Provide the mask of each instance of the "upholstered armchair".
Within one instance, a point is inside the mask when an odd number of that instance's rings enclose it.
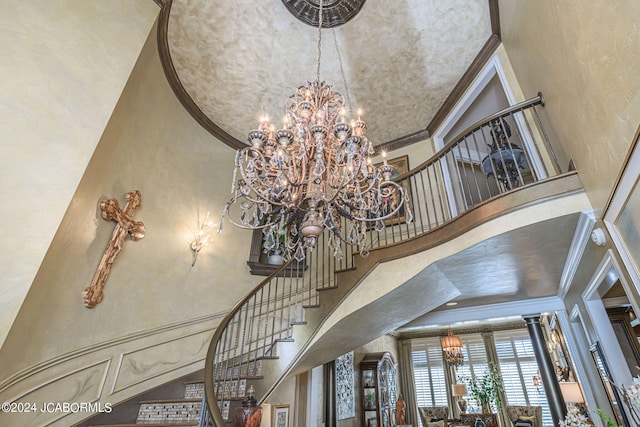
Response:
[[[541,406],[506,406],[507,414],[513,426],[517,420],[525,420],[529,419],[533,416],[533,422],[532,427],[542,427],[542,410]]]
[[[436,419],[441,419],[444,421],[443,424],[445,427],[449,424],[447,422],[448,420],[449,410],[448,406],[433,406],[431,407],[418,407],[419,414],[422,420],[422,425],[427,427],[431,420]]]

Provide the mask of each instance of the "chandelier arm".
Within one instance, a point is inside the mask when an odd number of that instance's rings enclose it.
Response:
[[[238,195],[229,200],[225,205],[224,212],[223,216],[225,216],[231,224],[239,228],[246,229],[256,230],[257,229],[264,229],[273,225],[276,224],[277,221],[268,222],[262,225],[257,225],[253,226],[240,222],[234,220],[231,214],[231,207],[235,205],[236,201],[241,198],[245,197],[241,195]]]
[[[367,176],[365,176],[361,179],[357,179],[357,174],[353,175],[347,182],[344,182],[339,186],[335,188],[336,194],[332,197],[328,203],[334,203],[336,199],[339,195],[343,194],[341,190],[346,186],[353,182],[360,183],[367,181],[370,178]],[[367,193],[373,190],[376,184],[377,180],[375,179],[371,179],[371,182],[365,190],[360,193]]]
[[[255,198],[248,193],[246,194],[242,193],[237,197],[243,197],[253,203],[259,204],[265,202],[275,206],[283,206],[283,207],[288,205],[288,203],[275,200],[271,198],[266,198],[260,195],[260,192],[249,182],[245,181],[245,185],[249,187],[255,195]]]
[[[300,203],[304,198],[306,192],[304,188],[305,184],[305,178],[307,175],[307,162],[302,162],[301,166],[301,170],[296,183],[296,189],[299,188],[296,192],[296,200],[300,200]]]
[[[391,181],[389,181],[384,184],[387,185],[391,185],[395,186],[400,193],[399,195],[402,202],[397,205],[394,210],[385,215],[381,217],[371,218],[362,218],[354,215],[352,216],[354,220],[361,221],[370,222],[374,222],[387,219],[395,215],[404,206],[404,202],[406,198],[404,189],[398,183]],[[379,187],[378,192],[379,192],[381,187]]]
[[[272,198],[268,198],[261,195],[260,189],[255,187],[254,182],[263,182],[263,180],[258,177],[258,179],[252,179],[248,177],[245,170],[242,166],[242,162],[240,160],[236,167],[240,172],[242,179],[243,183],[255,194],[258,199],[251,197],[249,193],[245,193],[240,190],[242,194],[240,195],[243,197],[254,203],[266,202],[273,205],[280,206],[285,206],[288,204],[286,202],[282,202]],[[252,147],[248,147],[240,151],[245,153],[245,150],[257,153],[264,159],[264,157],[259,151],[252,148]],[[263,169],[261,169],[262,173],[268,173]]]
[[[336,191],[334,195],[329,198],[328,201],[325,197],[325,203],[332,204],[334,203],[336,199],[342,192],[341,190],[343,189],[354,180],[355,176],[350,179],[346,179],[349,177],[345,176],[341,184],[335,188]],[[333,185],[328,187],[333,188]]]

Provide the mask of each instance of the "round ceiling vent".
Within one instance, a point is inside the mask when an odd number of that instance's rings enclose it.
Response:
[[[329,28],[339,26],[351,20],[360,10],[366,0],[323,0],[323,28]],[[298,19],[312,26],[317,27],[319,22],[319,18],[320,0],[282,0],[287,9]]]

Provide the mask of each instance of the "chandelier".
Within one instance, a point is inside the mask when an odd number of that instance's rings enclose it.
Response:
[[[236,153],[231,199],[225,205],[223,216],[238,227],[264,230],[263,246],[266,251],[280,249],[287,260],[293,255],[299,262],[305,258],[306,249],[313,249],[324,230],[328,230],[328,244],[337,259],[342,257],[342,243],[356,246],[363,256],[368,255],[367,231],[384,229],[386,220],[402,210],[407,222],[411,222],[411,214],[408,208],[408,196],[401,185],[391,180],[395,168],[387,163],[386,153],[382,152],[383,164],[377,167],[372,164],[371,157],[375,152],[372,143],[365,135],[367,127],[359,111],[356,119],[347,121],[348,108],[342,95],[320,78],[322,27],[322,0],[320,0],[318,54],[316,80],[298,87],[286,102],[282,126],[278,131],[265,115],[261,118],[257,129],[248,134],[249,145]]]
[[[463,355],[463,345],[461,339],[457,336],[453,335],[453,333],[450,328],[446,337],[441,338],[441,344],[444,354],[445,359],[450,366],[458,367],[462,365],[464,360]]]

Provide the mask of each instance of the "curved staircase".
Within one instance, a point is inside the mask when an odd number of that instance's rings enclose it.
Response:
[[[326,235],[319,241],[316,249],[308,254],[304,264],[296,264],[294,260],[287,262],[257,286],[230,311],[217,328],[210,345],[205,366],[205,402],[201,424],[221,427],[231,422],[234,409],[240,405],[249,387],[253,386],[258,403],[262,403],[288,376],[325,362],[397,327],[388,322],[386,331],[374,328],[368,333],[345,340],[339,345],[326,339],[328,330],[339,333],[340,319],[333,319],[339,306],[365,278],[381,264],[426,251],[482,224],[515,211],[581,192],[582,188],[575,172],[562,174],[536,109],[544,101],[541,94],[537,97],[499,112],[472,126],[427,161],[397,179],[409,192],[414,221],[408,224],[403,211],[389,221],[382,230],[370,229],[368,240],[371,252],[367,258],[357,257],[352,248],[342,248],[338,255],[328,248]],[[424,312],[424,307],[405,310],[395,322],[406,322]],[[434,307],[456,296],[454,290],[433,301]],[[508,160],[525,156],[512,165]],[[492,148],[489,155],[485,145]]]

